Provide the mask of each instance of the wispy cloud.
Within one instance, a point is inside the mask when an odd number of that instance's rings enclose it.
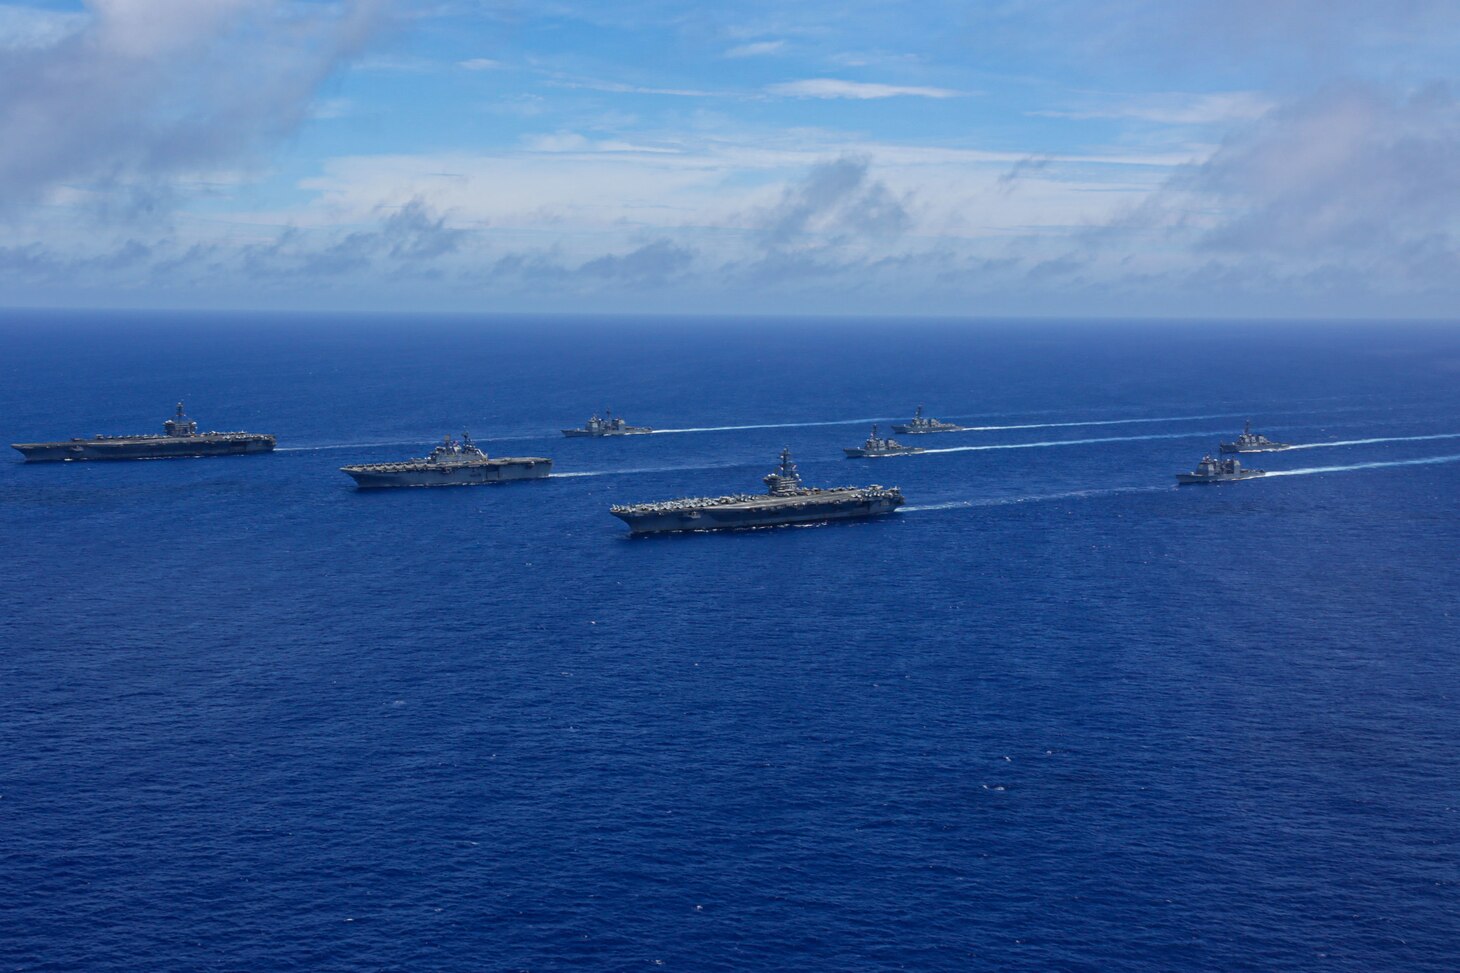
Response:
[[[479,57],[459,61],[458,66],[469,71],[484,71],[502,69],[504,66],[502,62],[494,59]]]
[[[709,90],[647,86],[590,79],[554,78],[547,82],[551,86],[561,88],[593,90],[614,93],[682,97],[716,97],[722,93]]]
[[[852,81],[828,78],[814,78],[774,84],[767,86],[766,91],[774,95],[804,98],[865,100],[898,97],[916,97],[940,99],[957,97],[965,93],[950,89],[935,87],[896,85]]]
[[[765,56],[777,54],[784,50],[786,43],[782,40],[769,40],[749,43],[734,47],[726,51],[724,56],[728,58],[743,58]]]
[[[83,29],[92,19],[86,14],[43,10],[35,7],[0,4],[0,51],[48,47]]]
[[[1174,125],[1206,125],[1250,120],[1261,117],[1273,108],[1275,103],[1271,98],[1254,91],[1237,91],[1200,94],[1168,93],[1139,96],[1115,96],[1091,97],[1087,106],[1066,110],[1042,110],[1029,113],[1038,116],[1078,120],[1101,119],[1128,119]]]

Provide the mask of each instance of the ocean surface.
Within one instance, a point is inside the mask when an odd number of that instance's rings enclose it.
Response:
[[[1460,960],[1460,328],[1435,325],[552,319],[6,313],[0,317],[0,434],[6,442],[159,430],[179,398],[202,427],[276,433],[271,456],[108,464],[0,465],[0,971],[385,971],[576,970],[1455,971]],[[630,539],[609,504],[756,490],[786,445],[809,485],[898,484],[908,507],[878,522]],[[356,492],[339,465],[414,456],[465,428],[492,454],[553,457],[552,480],[466,489]],[[1305,448],[1249,459],[1281,476],[1208,488],[1173,483],[1250,416],[1258,432]],[[917,406],[977,430],[920,438],[924,455],[854,462],[840,451]],[[566,440],[557,431],[606,408],[663,433],[616,440]]]

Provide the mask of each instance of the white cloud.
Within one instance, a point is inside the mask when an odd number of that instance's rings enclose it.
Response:
[[[850,81],[826,78],[817,78],[768,85],[766,91],[773,94],[791,97],[865,100],[907,96],[940,99],[961,96],[962,92],[944,88],[917,86],[904,86]]]
[[[40,202],[56,187],[108,188],[136,212],[159,210],[178,181],[200,172],[245,166],[307,118],[317,90],[332,71],[355,51],[378,21],[388,0],[353,0],[340,4],[299,6],[290,0],[89,0],[93,15],[78,33],[0,59],[0,208],[13,209]]]
[[[458,62],[458,66],[469,71],[477,71],[496,70],[505,67],[500,61],[494,59],[478,57],[465,60]]]

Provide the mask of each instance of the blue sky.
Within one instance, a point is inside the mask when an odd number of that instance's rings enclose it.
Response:
[[[1453,317],[1460,275],[1460,3],[1333,0],[1079,0],[889,3],[500,3],[475,0],[96,0],[0,4],[0,305],[437,310],[880,314]]]

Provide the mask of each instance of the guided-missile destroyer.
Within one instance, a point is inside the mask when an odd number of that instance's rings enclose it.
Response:
[[[1251,433],[1251,421],[1247,420],[1244,426],[1244,430],[1232,443],[1220,443],[1220,450],[1223,454],[1269,452],[1291,449],[1293,445],[1271,441],[1262,435]]]
[[[468,434],[464,433],[460,444],[448,436],[425,457],[406,461],[346,466],[340,469],[352,477],[361,489],[370,488],[472,485],[545,478],[551,473],[552,459],[540,457],[505,457],[491,458],[476,446]]]
[[[908,446],[900,443],[892,438],[878,438],[878,426],[873,424],[869,438],[859,447],[845,447],[844,452],[848,458],[870,458],[921,453],[927,451],[922,447]]]
[[[920,404],[916,409],[914,417],[908,423],[894,424],[892,428],[895,434],[918,434],[944,432],[963,431],[966,427],[923,416],[923,408]]]
[[[127,436],[96,436],[90,439],[74,438],[67,441],[39,443],[18,443],[11,446],[23,454],[26,462],[55,462],[109,460],[133,460],[234,455],[270,452],[276,447],[274,435],[240,432],[198,432],[196,422],[185,416],[183,404],[178,402],[174,416],[164,422],[164,433]]]
[[[898,487],[885,488],[879,485],[822,489],[803,487],[788,450],[782,450],[779,468],[763,478],[769,491],[760,495],[733,495],[714,498],[686,498],[654,503],[612,506],[609,512],[627,522],[633,534],[745,528],[871,517],[889,513],[905,502]]]
[[[628,425],[622,417],[613,417],[611,411],[605,411],[604,418],[594,414],[583,427],[561,430],[565,437],[601,437],[648,434],[653,432],[653,428]]]
[[[1208,454],[1200,462],[1193,472],[1176,474],[1177,483],[1184,485],[1227,482],[1265,476],[1267,471],[1256,469],[1243,469],[1238,459],[1217,459]]]

